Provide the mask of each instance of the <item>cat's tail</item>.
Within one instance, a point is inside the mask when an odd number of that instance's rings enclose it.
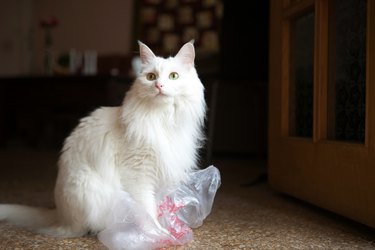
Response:
[[[57,222],[57,214],[56,209],[51,209],[35,207],[26,206],[22,205],[4,204],[0,204],[0,221],[3,220],[15,225],[28,228],[30,229],[34,229],[51,226]]]
[[[74,237],[79,237],[87,234],[88,230],[84,227],[77,226],[75,227],[67,225],[62,225],[58,218],[58,214],[56,209],[52,209],[37,207],[32,207],[23,205],[9,204],[0,204],[0,221],[6,221],[14,225],[18,226],[23,227],[34,232],[44,234],[51,236],[67,238]]]

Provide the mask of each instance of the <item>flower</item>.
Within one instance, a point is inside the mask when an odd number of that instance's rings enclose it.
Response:
[[[53,16],[51,16],[40,20],[39,24],[45,31],[45,43],[46,47],[50,47],[53,43],[53,41],[51,31],[54,27],[58,26],[59,22],[57,18]]]
[[[41,20],[40,21],[39,23],[40,27],[45,28],[52,28],[58,26],[59,22],[57,18],[53,16],[49,16],[51,17],[47,17]]]

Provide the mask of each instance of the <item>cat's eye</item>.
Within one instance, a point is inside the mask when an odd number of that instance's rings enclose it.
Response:
[[[169,79],[174,80],[178,79],[179,77],[178,73],[176,72],[172,72],[171,74],[170,72]]]
[[[156,80],[156,75],[153,73],[149,73],[146,75],[146,79],[150,81]]]

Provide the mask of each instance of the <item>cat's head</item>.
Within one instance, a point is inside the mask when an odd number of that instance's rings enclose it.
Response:
[[[174,57],[164,58],[155,55],[151,49],[143,43],[139,41],[139,48],[141,64],[141,69],[134,84],[137,96],[145,101],[159,103],[175,103],[182,99],[186,100],[202,99],[203,91],[203,85],[199,79],[194,65],[195,51],[193,41],[190,41],[182,46],[178,53]]]

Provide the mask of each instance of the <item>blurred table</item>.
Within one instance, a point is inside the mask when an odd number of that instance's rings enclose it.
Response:
[[[41,147],[61,147],[63,140],[77,124],[80,118],[87,115],[95,109],[101,106],[117,106],[121,104],[125,91],[129,88],[132,79],[124,77],[123,78],[106,75],[98,76],[27,76],[0,78],[0,146],[7,146],[24,144],[24,146]]]

